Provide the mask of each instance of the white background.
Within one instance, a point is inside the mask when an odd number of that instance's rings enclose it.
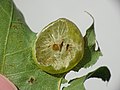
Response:
[[[87,69],[88,70],[84,69],[80,70],[79,73],[77,73],[71,72],[71,73],[67,75],[66,79],[70,80],[70,79],[74,77],[78,77],[87,73],[90,71],[94,70],[100,66],[106,65],[110,69],[112,76],[109,83],[103,82],[102,80],[98,79],[90,79],[85,82],[86,90],[120,90],[120,85],[119,87],[120,81],[120,39],[120,4],[119,0],[15,0],[13,1],[17,4],[16,5],[22,12],[23,13],[27,23],[31,29],[32,30],[36,32],[38,32],[44,27],[51,22],[59,18],[64,17],[69,19],[75,23],[80,29],[84,36],[86,30],[90,25],[92,22],[92,18],[83,11],[86,11],[93,15],[93,16],[95,20],[95,29],[97,37],[97,39],[100,45],[101,49],[103,53],[103,57],[101,57],[95,65]]]

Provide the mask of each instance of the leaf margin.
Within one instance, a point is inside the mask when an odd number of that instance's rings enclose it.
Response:
[[[103,55],[101,51],[100,47],[97,40],[96,39],[95,29],[94,25],[95,21],[94,18],[89,12],[85,11],[92,19],[93,20],[91,25],[90,26],[86,31],[86,33],[84,37],[84,54],[82,60],[71,70],[79,72],[78,71],[82,68],[89,68],[89,67],[94,65],[96,63],[100,56],[104,56]],[[98,47],[96,50],[96,45]]]
[[[84,83],[85,81],[91,78],[98,78],[103,80],[104,81],[110,82],[109,81],[111,77],[111,74],[109,68],[108,70],[107,66],[102,66],[93,71],[88,73],[88,74],[85,75],[78,78],[73,79],[68,82],[68,84],[71,84],[67,87],[63,87],[63,89],[62,90],[85,90]],[[76,84],[77,85],[78,85],[77,88],[74,88]],[[82,83],[80,82],[82,79]],[[106,75],[104,76],[101,75]],[[76,83],[76,82],[77,82],[78,83]],[[74,84],[75,85],[73,85],[73,84]],[[73,89],[71,89],[71,88],[72,88]]]

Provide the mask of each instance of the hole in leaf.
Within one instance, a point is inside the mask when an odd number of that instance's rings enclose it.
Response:
[[[97,41],[95,41],[95,50],[96,52],[99,48],[99,46]]]

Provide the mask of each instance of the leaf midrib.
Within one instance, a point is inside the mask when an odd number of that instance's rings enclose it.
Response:
[[[1,73],[4,74],[4,68],[6,57],[6,52],[8,40],[10,29],[10,27],[12,23],[11,24],[13,17],[13,13],[14,9],[13,4],[12,2],[11,9],[10,19],[9,22],[6,36],[5,41],[3,52],[3,57],[2,55],[3,59],[2,62]],[[4,9],[3,9],[6,14],[8,15]],[[2,7],[2,6],[1,5],[1,7]]]

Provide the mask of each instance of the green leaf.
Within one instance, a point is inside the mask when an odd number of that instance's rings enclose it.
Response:
[[[84,83],[87,79],[94,78],[100,78],[104,81],[109,81],[111,76],[109,69],[105,66],[101,67],[96,70],[91,72],[86,75],[82,76],[82,77],[74,79],[70,81],[69,82],[70,85],[68,87],[64,87],[63,90],[85,90]]]
[[[64,84],[68,82],[69,81],[64,78],[62,78],[61,83],[62,84]]]
[[[60,84],[63,83],[68,82],[62,77],[64,77],[66,73],[59,75],[51,75],[46,73],[39,68],[38,67],[35,63],[33,59],[34,55],[33,50],[34,43],[36,39],[36,34],[30,30],[26,23],[25,22],[24,18],[20,11],[17,9],[12,0],[0,0],[0,74],[2,74],[9,78],[20,90],[60,90]],[[95,51],[96,40],[94,31],[93,26],[95,25],[92,25],[87,31],[85,37],[84,36],[85,44],[85,53],[82,62],[76,66],[77,67],[73,70],[78,70],[82,67],[88,67],[94,64],[98,58],[101,54],[100,48],[99,48],[96,50]],[[102,78],[105,82],[105,80],[109,81],[110,76],[110,72],[109,71],[106,67],[102,67],[93,72],[90,73],[85,76],[82,77],[71,81],[71,82],[68,83],[72,84],[68,87],[63,89],[66,90],[78,90],[74,87],[78,88],[80,84],[80,88],[78,89],[85,90],[84,85],[83,86],[84,81],[88,79],[88,78],[95,77]],[[80,83],[78,86],[78,82],[80,82]]]
[[[55,77],[44,72],[40,70],[34,62],[33,58],[32,51],[33,44],[36,38],[36,34],[30,30],[26,23],[25,22],[24,18],[20,11],[17,9],[12,0],[0,0],[0,73],[4,75],[10,79],[20,90],[57,90],[61,87],[60,86],[61,77]]]
[[[85,45],[84,43],[85,47],[84,45],[84,51],[85,49],[83,59],[79,62],[75,68],[73,68],[74,71],[78,71],[82,68],[84,67],[85,68],[89,67],[95,64],[99,58],[101,55],[102,57],[102,53],[100,49],[100,48],[96,39],[96,37],[94,29],[94,18],[89,14],[93,19],[93,22],[91,26],[87,29],[86,34],[84,37],[84,41]],[[97,45],[98,47],[96,50]]]

